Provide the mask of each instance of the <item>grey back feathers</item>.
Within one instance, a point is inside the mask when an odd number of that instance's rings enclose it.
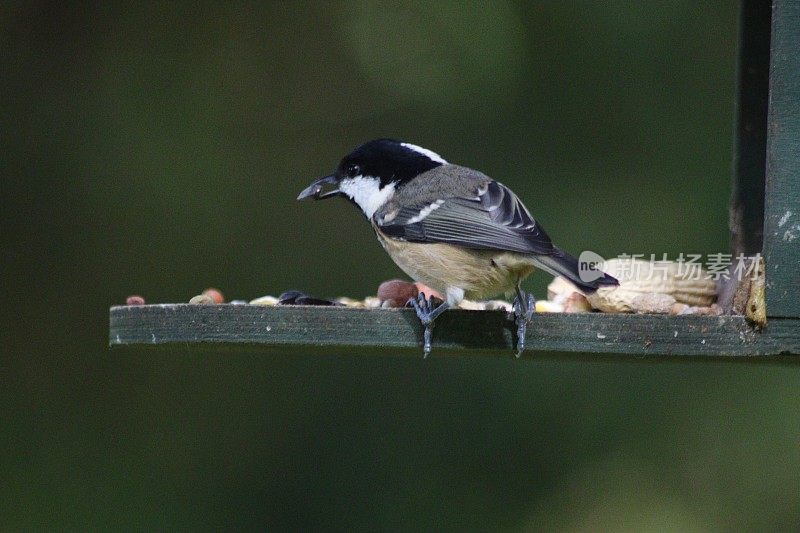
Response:
[[[547,255],[552,254],[554,250],[551,240],[533,218],[519,199],[510,189],[479,172],[465,167],[447,164],[421,174],[398,189],[392,199],[375,212],[374,221],[388,237],[414,242],[429,243],[446,243],[470,248]]]
[[[404,184],[394,197],[392,203],[401,205],[420,204],[429,203],[445,197],[463,197],[476,196],[477,188],[493,180],[481,172],[465,167],[453,164],[447,164],[429,170],[420,174],[413,179]]]

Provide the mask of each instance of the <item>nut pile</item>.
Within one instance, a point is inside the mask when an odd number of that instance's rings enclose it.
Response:
[[[722,309],[714,303],[716,296],[716,282],[703,275],[695,276],[681,270],[677,262],[661,262],[657,264],[649,261],[612,259],[605,262],[602,269],[619,280],[619,287],[602,287],[593,294],[584,294],[570,282],[560,277],[554,279],[548,287],[548,299],[558,305],[563,306],[563,312],[578,312],[595,310],[612,313],[622,313],[626,312],[681,315],[685,314],[718,315],[722,313]]]

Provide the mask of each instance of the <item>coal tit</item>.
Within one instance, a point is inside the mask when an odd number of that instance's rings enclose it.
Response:
[[[410,301],[425,328],[424,354],[430,353],[433,321],[445,310],[458,305],[462,299],[482,299],[501,293],[515,292],[514,313],[517,326],[517,357],[524,351],[526,327],[536,309],[533,297],[522,290],[519,284],[536,268],[564,277],[588,294],[605,285],[617,285],[617,279],[598,271],[596,280],[588,282],[580,278],[578,260],[554,246],[548,236],[516,195],[507,187],[476,170],[449,163],[436,153],[413,144],[391,139],[378,139],[363,144],[342,159],[335,172],[316,181],[300,193],[298,199],[322,199],[343,196],[359,207],[372,226],[381,244],[397,265],[413,279],[439,291],[447,299],[436,307],[424,294]]]

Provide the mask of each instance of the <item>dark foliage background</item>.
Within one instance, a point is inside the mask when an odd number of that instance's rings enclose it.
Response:
[[[449,160],[480,169],[513,187],[563,248],[603,253],[726,252],[738,6],[731,2],[413,2],[339,2],[308,3],[98,3],[4,2],[0,8],[0,63],[3,274],[0,464],[1,529],[360,528],[615,530],[788,530],[800,527],[799,380],[795,368],[721,363],[589,362],[542,353],[523,361],[462,358],[403,359],[387,353],[314,357],[299,352],[263,355],[108,352],[107,308],[138,292],[153,302],[183,301],[212,284],[232,298],[251,298],[296,287],[318,295],[371,295],[382,280],[400,275],[357,212],[342,202],[297,204],[294,196],[312,179],[330,170],[344,153],[369,138],[393,135],[433,149]],[[541,296],[548,276],[537,275],[529,284]]]

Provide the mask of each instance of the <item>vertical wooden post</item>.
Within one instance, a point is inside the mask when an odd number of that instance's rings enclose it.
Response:
[[[738,257],[742,254],[752,257],[762,252],[763,246],[767,129],[772,4],[770,0],[743,0],[740,5],[735,118],[735,132],[729,222],[733,260],[730,266],[729,278],[719,278],[717,289],[717,302],[726,313],[742,314],[747,299],[737,305],[734,301],[740,285],[734,271],[739,266]]]
[[[771,54],[769,83],[770,89],[768,119],[764,232],[764,254],[766,262],[766,306],[768,317],[800,317],[800,0],[773,0]]]
[[[763,238],[767,121],[769,88],[770,33],[772,10],[770,0],[743,0],[740,11],[737,77],[737,95],[735,125],[735,141],[733,161],[733,182],[730,212],[731,245],[734,256],[742,253],[749,256],[762,252]]]

